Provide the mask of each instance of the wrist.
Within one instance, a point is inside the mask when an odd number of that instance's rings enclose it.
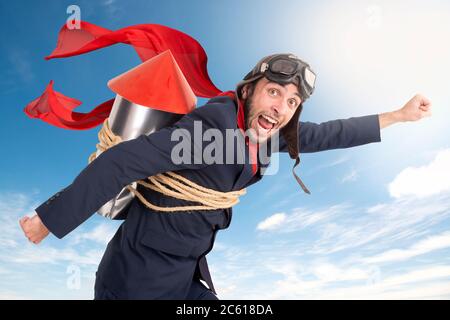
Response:
[[[39,215],[36,212],[35,218],[38,224],[40,229],[44,231],[49,232],[49,230],[43,222]]]
[[[402,122],[405,120],[403,120],[404,118],[401,109],[393,111],[390,112],[393,124],[394,123]]]
[[[402,118],[402,116],[400,110],[395,110],[397,111],[394,111],[383,113],[379,115],[379,119],[380,129],[382,129],[390,125],[403,121]]]

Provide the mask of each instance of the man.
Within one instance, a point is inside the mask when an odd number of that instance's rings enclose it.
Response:
[[[262,170],[266,167],[258,153],[258,145],[269,141],[280,133],[279,150],[287,153],[299,164],[299,152],[315,152],[339,148],[347,148],[380,141],[380,129],[398,122],[415,121],[431,114],[431,103],[424,96],[416,95],[400,109],[391,112],[322,123],[299,122],[302,104],[314,91],[315,74],[307,64],[291,54],[277,54],[263,58],[238,85],[235,96],[230,92],[212,99],[204,106],[196,109],[184,117],[174,125],[120,144],[105,151],[78,175],[71,185],[57,193],[36,209],[37,216],[21,218],[20,224],[29,240],[37,244],[51,232],[60,239],[87,219],[124,187],[132,182],[161,173],[173,171],[201,186],[221,192],[240,190],[259,181],[263,177]],[[194,210],[186,212],[161,212],[149,208],[135,198],[128,210],[126,218],[108,245],[96,274],[95,299],[217,299],[204,256],[212,249],[217,231],[228,227],[231,221],[232,212],[231,208],[212,210]],[[191,143],[189,161],[205,149],[206,143],[193,140],[195,124],[201,122],[203,132],[214,128],[226,136],[225,130],[233,129],[242,133],[249,129],[249,139],[242,144],[231,147],[222,145],[223,154],[233,153],[234,160],[244,152],[245,163],[208,163],[196,161],[173,162],[173,151],[178,142],[172,139],[173,132],[181,132]],[[174,198],[139,186],[140,192],[146,200],[160,207],[169,207],[191,205],[191,201]],[[295,176],[304,191],[309,192],[299,178]],[[206,282],[209,288],[201,283],[200,278]]]

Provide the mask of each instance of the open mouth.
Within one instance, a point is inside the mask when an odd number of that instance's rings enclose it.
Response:
[[[263,114],[258,116],[258,125],[267,132],[268,132],[274,128],[278,123],[278,120],[275,119],[267,115]]]

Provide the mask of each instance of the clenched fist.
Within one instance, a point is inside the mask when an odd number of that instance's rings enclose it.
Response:
[[[416,121],[428,116],[431,116],[431,101],[421,94],[417,94],[404,105],[399,111],[402,121]]]
[[[430,100],[424,96],[420,94],[416,94],[413,98],[408,101],[403,107],[397,110],[380,114],[379,117],[380,128],[382,129],[392,124],[402,122],[412,121],[416,121],[422,119],[422,118],[431,116],[431,111],[432,105]]]
[[[49,234],[49,230],[47,228],[42,222],[38,215],[34,215],[31,219],[27,216],[26,216],[19,220],[20,225],[25,235],[29,240],[35,244],[39,243]]]

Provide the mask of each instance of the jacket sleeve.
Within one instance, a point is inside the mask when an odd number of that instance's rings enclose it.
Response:
[[[104,204],[117,195],[122,188],[135,181],[163,172],[186,169],[199,169],[207,165],[202,163],[197,164],[194,158],[202,148],[202,142],[194,140],[194,120],[201,119],[198,111],[185,116],[173,126],[164,128],[149,135],[142,135],[135,139],[123,142],[103,152],[80,173],[69,186],[58,192],[35,210],[47,228],[58,238],[62,238],[86,220]],[[176,129],[186,129],[179,131],[191,140],[190,155],[191,159],[190,163],[175,164],[170,157],[173,147],[181,141],[171,141],[171,134]]]
[[[365,116],[334,120],[318,124],[310,122],[300,122],[299,127],[299,151],[302,153],[309,153],[342,148],[348,148],[381,141],[378,114]],[[287,152],[287,145],[281,134],[280,139],[279,150],[282,152]]]

